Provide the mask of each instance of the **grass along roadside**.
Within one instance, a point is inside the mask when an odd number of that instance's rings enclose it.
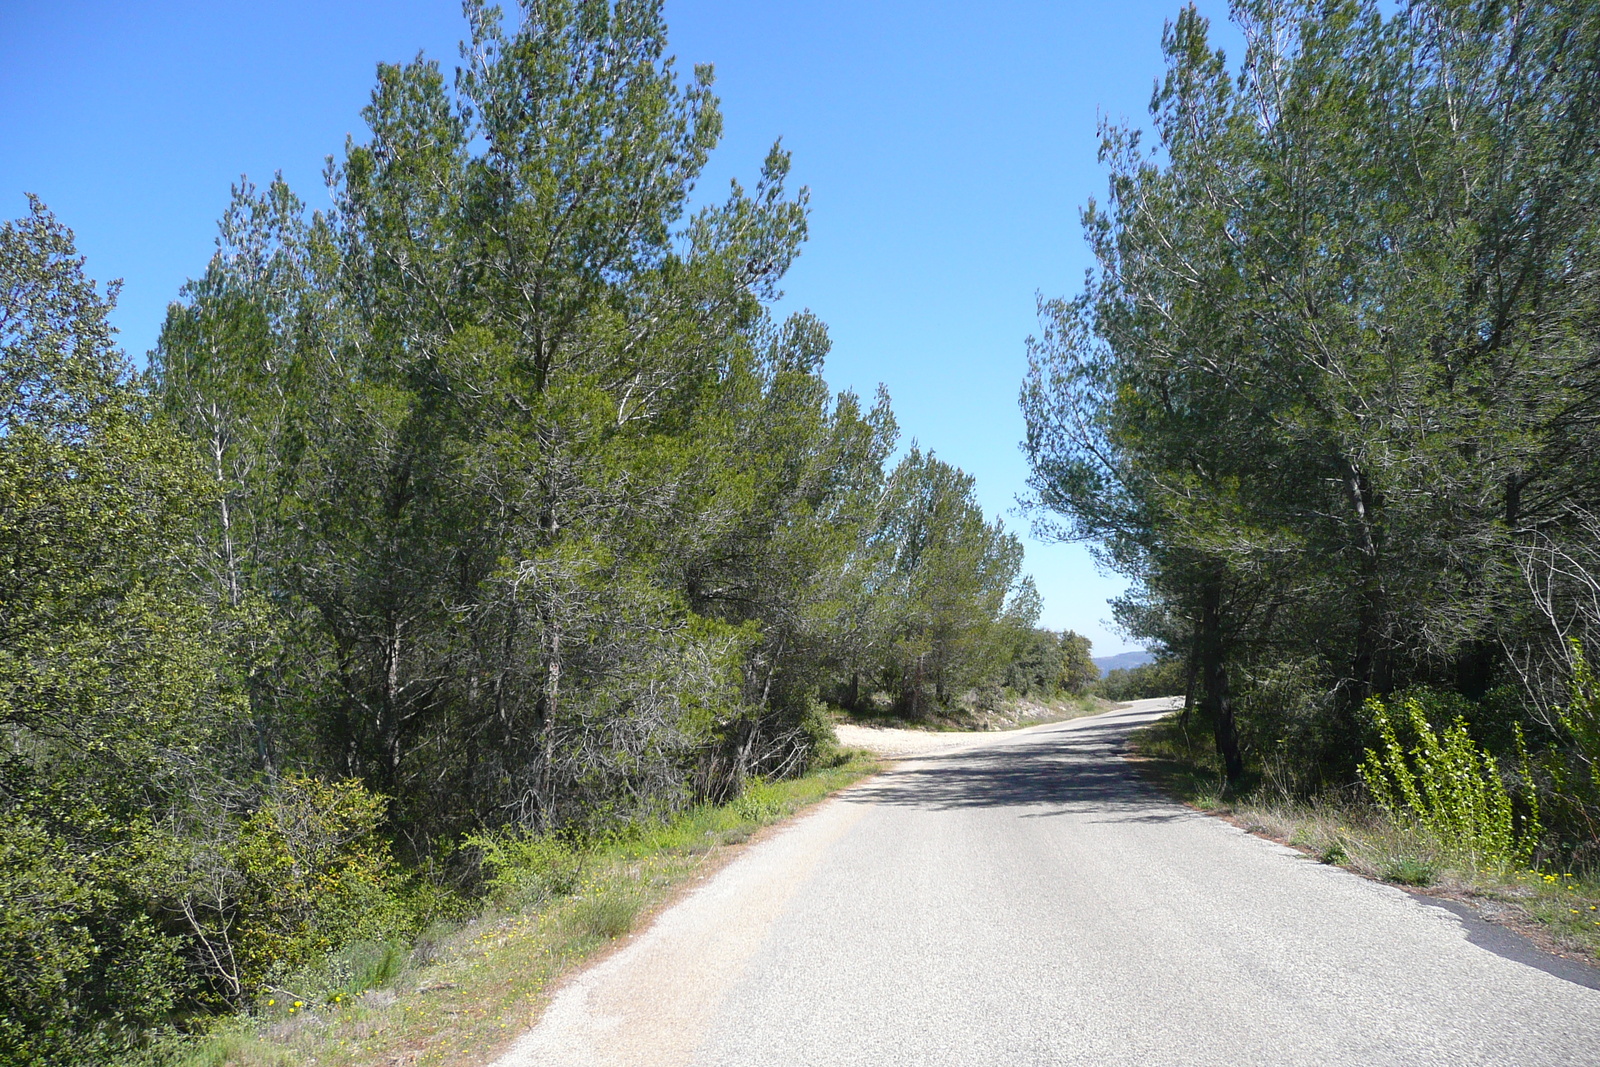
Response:
[[[795,780],[755,783],[735,802],[692,809],[669,824],[582,854],[570,884],[520,905],[492,904],[472,921],[427,931],[409,946],[376,947],[368,967],[376,986],[359,993],[338,993],[315,1004],[286,990],[254,1016],[234,1016],[207,1034],[168,1049],[163,1061],[176,1067],[458,1067],[486,1063],[511,1040],[536,1022],[557,979],[603,952],[667,903],[693,880],[714,873],[756,830],[780,821],[877,770],[877,762],[863,753],[852,753],[843,762]]]
[[[1481,917],[1519,932],[1547,951],[1600,964],[1600,879],[1595,871],[1535,871],[1479,864],[1418,828],[1398,824],[1382,810],[1356,796],[1321,798],[1313,803],[1273,794],[1248,778],[1239,791],[1229,791],[1207,730],[1191,725],[1186,731],[1175,714],[1132,733],[1127,758],[1156,786],[1183,803],[1230,821],[1248,832],[1294,847],[1319,861],[1340,866],[1357,874],[1471,905]]]

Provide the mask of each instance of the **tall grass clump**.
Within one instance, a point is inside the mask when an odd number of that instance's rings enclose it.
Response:
[[[1473,741],[1465,719],[1458,717],[1440,732],[1432,727],[1419,700],[1406,697],[1394,709],[1375,697],[1365,703],[1380,742],[1380,750],[1368,749],[1359,773],[1375,803],[1399,826],[1415,829],[1437,842],[1444,849],[1482,866],[1525,867],[1530,863],[1541,832],[1536,801],[1519,821],[1496,760]],[[1517,748],[1526,774],[1527,752],[1520,729],[1516,730]],[[1408,748],[1401,742],[1401,729],[1415,742]]]

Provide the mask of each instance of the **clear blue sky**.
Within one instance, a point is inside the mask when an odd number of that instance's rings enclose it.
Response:
[[[880,381],[889,387],[904,435],[976,475],[984,506],[1016,529],[1027,521],[1010,513],[1027,477],[1017,399],[1037,294],[1076,292],[1089,261],[1077,223],[1079,208],[1105,186],[1096,158],[1097,115],[1142,121],[1160,63],[1161,26],[1179,10],[1177,0],[1102,2],[794,2],[667,0],[666,14],[679,65],[715,64],[727,133],[699,190],[719,198],[729,177],[752,179],[770,141],[781,135],[813,203],[810,245],[787,281],[786,307],[809,307],[829,324],[834,342],[827,378],[869,396]],[[20,216],[26,192],[38,193],[76,234],[94,276],[126,280],[117,322],[126,349],[138,359],[152,346],[166,307],[184,281],[203,270],[231,182],[245,174],[262,183],[277,169],[312,205],[323,205],[322,160],[356,135],[377,61],[402,61],[422,50],[452,69],[464,24],[452,0],[283,0],[273,3],[63,0],[0,0],[0,214]],[[1121,580],[1098,574],[1083,548],[1027,541],[1028,566],[1045,598],[1044,624],[1088,634],[1100,655],[1130,647],[1104,625]],[[1220,41],[1237,51],[1222,3],[1204,0]]]

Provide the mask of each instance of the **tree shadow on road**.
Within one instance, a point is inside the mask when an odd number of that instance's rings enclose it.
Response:
[[[1023,819],[1089,812],[1113,814],[1117,821],[1169,821],[1193,815],[1153,791],[1122,758],[1119,751],[1129,729],[1123,722],[1081,724],[1071,729],[1032,733],[1021,743],[1005,743],[916,758],[854,789],[850,798],[856,801],[940,810],[1014,807]]]

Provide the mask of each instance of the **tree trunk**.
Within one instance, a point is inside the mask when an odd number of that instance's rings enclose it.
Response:
[[[1371,490],[1364,475],[1352,464],[1347,463],[1346,489],[1351,505],[1358,535],[1360,590],[1360,605],[1353,668],[1360,700],[1379,692],[1387,693],[1391,687],[1387,628],[1385,624],[1385,594],[1380,566],[1380,532],[1377,526],[1378,516]]]
[[[541,746],[539,776],[538,799],[542,828],[548,830],[554,825],[554,772],[555,724],[559,706],[561,674],[561,631],[559,625],[552,623],[549,627],[549,657],[546,667],[545,690],[542,701]]]
[[[1190,647],[1186,660],[1186,676],[1183,709],[1180,716],[1180,724],[1186,731],[1193,710],[1197,702],[1197,684],[1200,666],[1200,637],[1202,630],[1198,626],[1190,643]]]
[[[1199,653],[1199,667],[1203,682],[1202,712],[1212,725],[1216,750],[1224,765],[1225,774],[1230,785],[1239,783],[1244,770],[1232,705],[1227,664],[1227,651],[1221,607],[1221,576],[1207,578],[1202,586],[1201,627],[1197,642]]]

